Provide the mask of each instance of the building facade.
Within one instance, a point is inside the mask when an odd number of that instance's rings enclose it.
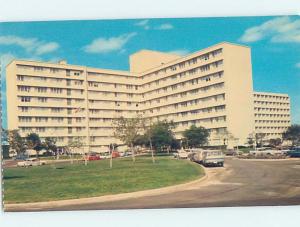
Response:
[[[255,133],[261,133],[264,135],[264,139],[268,140],[272,138],[282,138],[282,134],[286,131],[291,124],[290,107],[290,100],[287,94],[270,93],[262,92],[254,92],[253,97],[254,95],[254,105],[255,127]]]
[[[113,119],[122,116],[128,118],[140,115],[153,121],[160,120],[175,121],[175,136],[180,140],[183,131],[192,125],[201,126],[209,129],[211,135],[209,141],[210,145],[219,145],[224,143],[224,137],[231,135],[231,139],[226,138],[229,146],[246,143],[250,133],[254,132],[258,126],[256,121],[257,93],[253,93],[252,78],[251,51],[249,47],[224,42],[183,57],[155,51],[142,50],[130,56],[130,71],[121,71],[91,68],[90,67],[70,65],[63,60],[56,64],[52,63],[16,60],[12,61],[6,68],[8,129],[19,129],[22,137],[31,132],[37,132],[42,138],[49,137],[57,137],[57,145],[63,147],[75,137],[81,137],[85,145],[85,151],[98,151],[105,148],[111,143],[122,143],[113,136]],[[269,130],[278,130],[274,128]]]

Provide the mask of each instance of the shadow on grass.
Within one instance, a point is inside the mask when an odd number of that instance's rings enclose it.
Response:
[[[4,180],[8,180],[15,179],[24,178],[24,176],[4,176],[3,178]]]

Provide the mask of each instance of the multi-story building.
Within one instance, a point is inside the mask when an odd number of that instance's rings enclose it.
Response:
[[[249,135],[255,130],[254,100],[252,82],[251,52],[249,47],[224,42],[183,57],[177,55],[145,50],[140,51],[130,56],[130,71],[121,71],[90,68],[90,67],[70,65],[63,61],[56,64],[44,62],[14,60],[7,67],[7,95],[8,129],[19,129],[22,136],[26,136],[29,132],[37,132],[42,138],[49,137],[56,137],[58,146],[64,146],[75,137],[80,136],[86,145],[85,150],[97,150],[112,143],[122,143],[113,137],[113,119],[121,116],[129,118],[140,114],[144,117],[154,120],[173,120],[176,126],[175,132],[176,138],[181,139],[181,133],[192,125],[203,126],[210,130],[210,144],[215,145],[223,144],[223,135],[229,132],[234,138],[230,144],[245,144]]]
[[[267,140],[271,138],[281,138],[283,134],[291,124],[290,109],[290,103],[289,96],[286,94],[271,93],[261,92],[254,92],[253,97],[254,95],[254,105],[255,127],[255,133],[261,133],[264,135],[264,139]]]

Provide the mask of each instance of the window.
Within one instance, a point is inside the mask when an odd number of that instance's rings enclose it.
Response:
[[[22,113],[23,112],[28,112],[28,109],[30,108],[26,107],[20,107]]]
[[[21,102],[30,102],[31,98],[26,96],[22,96],[21,98]]]
[[[21,75],[17,75],[17,79],[20,81],[24,81],[24,76]]]
[[[18,86],[18,91],[30,92],[30,87],[28,86]]]
[[[45,69],[43,67],[35,66],[34,69],[34,71],[43,71]]]
[[[51,112],[60,112],[62,110],[59,108],[51,108]]]
[[[66,81],[66,85],[69,86],[71,85],[71,80],[67,79]],[[90,82],[89,81],[89,83],[90,83]]]
[[[52,73],[56,73],[60,71],[59,69],[54,68],[50,68],[50,72]]]
[[[31,122],[31,119],[33,118],[29,117],[19,117],[19,122]]]
[[[37,92],[42,93],[46,93],[47,92],[47,88],[45,87],[38,87],[36,88]]]
[[[47,102],[47,98],[43,97],[38,97],[38,101],[40,102],[44,102],[43,103]]]

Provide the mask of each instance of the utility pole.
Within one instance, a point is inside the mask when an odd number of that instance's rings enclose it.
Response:
[[[112,153],[114,149],[114,144],[112,144],[111,148],[110,146],[111,151],[110,154],[111,152],[110,159],[110,168],[112,168],[112,164],[114,163],[112,163],[113,159],[112,161],[113,157]]]

